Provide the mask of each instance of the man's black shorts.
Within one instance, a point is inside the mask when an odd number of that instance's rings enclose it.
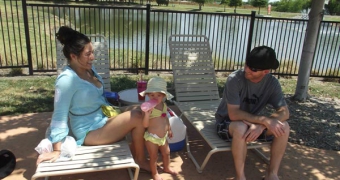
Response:
[[[229,142],[233,139],[232,138],[229,133],[229,126],[231,122],[229,121],[224,121],[220,123],[218,123],[216,124],[216,128],[217,134],[220,138],[228,142]],[[257,139],[258,141],[265,142],[271,142],[273,140],[274,136],[272,135],[268,136],[266,135],[267,129],[265,129],[262,133]]]

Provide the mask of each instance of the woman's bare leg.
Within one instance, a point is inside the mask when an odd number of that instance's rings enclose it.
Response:
[[[141,111],[137,109],[132,110],[124,112],[113,118],[110,118],[106,124],[102,128],[89,132],[85,139],[84,144],[87,145],[97,145],[110,144],[118,141],[122,139],[130,132],[132,137],[132,145],[133,149],[131,150],[137,163],[142,169],[149,170],[150,168],[146,159],[144,148],[144,140],[143,136],[145,131],[145,129],[142,124],[142,119],[143,115]]]

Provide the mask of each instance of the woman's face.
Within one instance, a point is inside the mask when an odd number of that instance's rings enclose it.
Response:
[[[162,102],[163,102],[163,100],[165,96],[166,95],[160,92],[153,92],[151,93],[147,93],[148,96],[150,100],[157,100],[158,104]]]
[[[94,51],[92,43],[89,43],[85,45],[83,50],[80,54],[79,56],[71,55],[72,59],[73,62],[74,60],[77,65],[78,66],[83,69],[90,70],[92,67],[93,60],[95,59],[94,55]]]

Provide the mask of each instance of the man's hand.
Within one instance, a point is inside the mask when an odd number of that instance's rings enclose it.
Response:
[[[59,151],[54,151],[52,152],[40,154],[36,162],[36,166],[37,165],[42,162],[44,161],[48,161],[52,162],[56,161],[59,157],[61,152]]]
[[[259,124],[253,124],[246,121],[242,121],[249,126],[248,130],[246,132],[243,136],[243,137],[246,141],[247,142],[251,142],[256,140],[261,134],[265,128],[263,125]]]
[[[274,136],[277,137],[283,136],[285,132],[284,129],[284,124],[280,121],[276,119],[266,118],[264,122],[264,124],[271,133],[273,133]]]

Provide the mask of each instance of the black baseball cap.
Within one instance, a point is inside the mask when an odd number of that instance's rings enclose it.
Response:
[[[279,66],[279,61],[277,60],[275,51],[271,48],[266,46],[258,46],[260,47],[256,47],[251,51],[246,60],[246,65],[249,67],[263,70],[270,69],[277,69]]]

